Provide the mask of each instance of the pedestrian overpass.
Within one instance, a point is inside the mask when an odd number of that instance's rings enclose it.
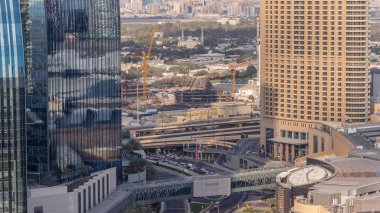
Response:
[[[275,188],[275,179],[278,174],[291,168],[289,167],[283,166],[281,167],[276,167],[255,169],[239,171],[227,176],[218,175],[206,176],[195,176],[179,178],[171,180],[154,181],[139,185],[120,185],[117,192],[116,192],[97,206],[90,210],[89,212],[100,213],[100,212],[115,213],[120,213],[133,206],[135,202],[152,203],[172,200],[189,199],[205,192],[209,196],[225,195],[232,193],[248,191],[270,190]],[[207,187],[217,187],[216,190],[208,190]],[[225,191],[221,193],[220,189]],[[203,185],[205,187],[202,192]]]

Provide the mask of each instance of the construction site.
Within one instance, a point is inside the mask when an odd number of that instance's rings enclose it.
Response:
[[[188,58],[180,58],[175,62],[168,63],[152,55],[152,51],[157,44],[156,39],[166,35],[162,32],[157,31],[157,25],[153,24],[151,29],[149,45],[145,50],[141,50],[142,55],[126,55],[132,62],[124,64],[122,72],[121,95],[123,103],[123,115],[122,122],[125,141],[136,140],[140,142],[144,149],[174,148],[180,148],[185,152],[194,154],[198,150],[217,156],[222,152],[230,152],[238,149],[237,142],[243,139],[258,141],[260,127],[257,79],[253,77],[242,81],[249,67],[255,65],[253,61],[239,59],[235,56],[227,56],[223,54],[212,53],[192,55]],[[196,46],[204,46],[204,31],[202,26],[199,38],[184,35],[190,30],[183,26],[177,46],[184,49],[194,48]],[[136,77],[131,80],[131,70],[137,70]],[[154,75],[157,70],[161,71],[160,75]]]

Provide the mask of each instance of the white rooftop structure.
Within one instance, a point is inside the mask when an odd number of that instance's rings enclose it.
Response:
[[[295,171],[288,176],[288,183],[289,183],[296,186],[303,185],[311,183],[314,183],[325,179],[331,176],[332,175],[330,171],[322,167],[318,166],[309,166]]]

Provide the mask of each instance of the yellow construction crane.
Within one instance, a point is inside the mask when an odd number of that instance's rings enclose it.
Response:
[[[154,41],[156,29],[156,25],[155,23],[152,27],[150,40],[149,45],[148,52],[146,55],[144,51],[143,58],[142,68],[143,76],[143,98],[145,109],[147,109],[147,98],[148,94],[147,87],[147,76],[148,62],[151,56],[151,53]]]
[[[238,65],[235,61],[233,64],[229,65],[230,69],[232,73],[232,91],[234,99],[235,99],[235,93],[237,92],[236,87],[236,68]]]
[[[149,45],[148,51],[147,53],[144,51],[142,56],[129,56],[129,58],[140,58],[142,61],[141,69],[143,77],[143,101],[145,109],[147,109],[147,98],[148,94],[147,83],[147,77],[148,63],[151,58],[152,58],[151,53],[154,42],[155,35],[157,28],[156,24],[153,24],[152,27]]]

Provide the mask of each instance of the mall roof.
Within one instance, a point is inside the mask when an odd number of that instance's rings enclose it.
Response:
[[[341,172],[337,175],[339,176],[348,176],[351,172],[351,174],[355,174],[358,178],[360,174],[364,175],[368,175],[368,173],[373,173],[374,176],[380,176],[380,161],[370,160],[371,159],[357,158],[337,158],[330,160],[330,162],[329,163],[336,167]]]

